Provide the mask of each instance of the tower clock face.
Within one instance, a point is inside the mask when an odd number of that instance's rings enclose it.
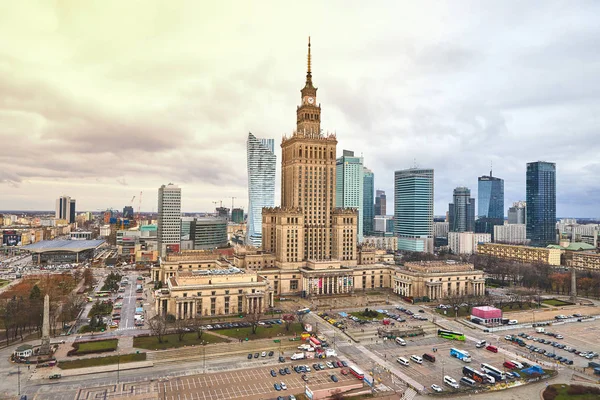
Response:
[[[309,104],[313,104],[314,102],[314,98],[310,97],[308,97],[308,102]]]

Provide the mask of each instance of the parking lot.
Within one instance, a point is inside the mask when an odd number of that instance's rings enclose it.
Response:
[[[331,369],[327,368],[323,371],[316,371],[311,367],[317,360],[304,360],[292,363],[288,362],[268,367],[253,368],[217,373],[188,376],[159,382],[159,398],[178,400],[182,399],[223,400],[238,398],[250,398],[254,396],[270,396],[274,398],[279,395],[283,396],[296,395],[304,392],[305,384],[312,389],[320,389],[341,386],[349,382],[355,383],[358,379],[350,374],[343,375],[340,368]],[[293,369],[293,365],[309,365],[312,370],[307,373],[296,373]],[[274,383],[285,383],[288,389],[279,391],[275,390]],[[278,370],[287,366],[292,374],[280,375]],[[329,376],[334,375],[339,379],[337,383],[333,382]],[[270,375],[271,368],[277,372],[275,377]],[[306,383],[301,377],[305,374],[309,378]],[[326,359],[332,361],[338,359]]]
[[[598,356],[587,358],[576,353],[578,352],[589,353],[591,352],[600,353],[600,343],[598,343],[598,337],[599,321],[594,321],[590,320],[587,322],[575,322],[544,327],[544,331],[562,335],[563,339],[558,339],[552,336],[542,333],[536,332],[534,328],[523,329],[509,333],[515,335],[522,332],[533,339],[522,338],[526,345],[530,345],[545,351],[573,361],[573,366],[580,368],[587,367],[590,361],[598,362]],[[544,360],[550,362],[556,362],[554,358],[551,358],[542,353],[536,352],[525,347],[520,347],[520,351],[529,353],[539,360]],[[539,339],[556,343],[565,346],[564,350],[549,343],[541,343]],[[505,339],[505,346],[519,346],[515,344],[510,344]]]

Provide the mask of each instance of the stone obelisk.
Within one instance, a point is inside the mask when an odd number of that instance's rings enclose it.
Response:
[[[50,337],[49,314],[49,296],[47,293],[44,298],[43,320],[42,331],[42,335],[41,344],[39,352],[40,355],[50,355]]]

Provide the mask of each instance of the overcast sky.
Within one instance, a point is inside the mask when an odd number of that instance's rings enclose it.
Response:
[[[494,175],[505,179],[505,207],[525,198],[525,163],[538,160],[557,162],[557,215],[599,218],[600,170],[600,1],[391,2],[337,1],[319,2],[245,1],[20,1],[0,0],[0,205],[0,209],[53,210],[55,199],[64,193],[77,199],[77,211],[124,207],[143,190],[142,211],[157,211],[157,187],[172,182],[182,187],[183,211],[211,211],[215,200],[247,207],[246,141],[248,133],[275,139],[279,165],[281,137],[295,129],[295,112],[305,78],[307,36],[312,36],[313,76],[322,108],[322,129],[337,132],[339,156],[344,148],[363,154],[366,165],[375,172],[375,186],[388,192],[388,214],[393,212],[393,171],[416,165],[435,169],[435,215],[445,214],[455,186],[468,186],[476,196],[478,176],[488,174],[492,161]],[[276,205],[279,201],[280,170],[278,165]]]

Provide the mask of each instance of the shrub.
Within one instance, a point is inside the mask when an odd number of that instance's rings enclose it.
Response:
[[[553,386],[548,386],[544,392],[543,393],[543,399],[546,400],[553,400],[557,397],[558,393],[558,391],[555,386],[551,385]]]

